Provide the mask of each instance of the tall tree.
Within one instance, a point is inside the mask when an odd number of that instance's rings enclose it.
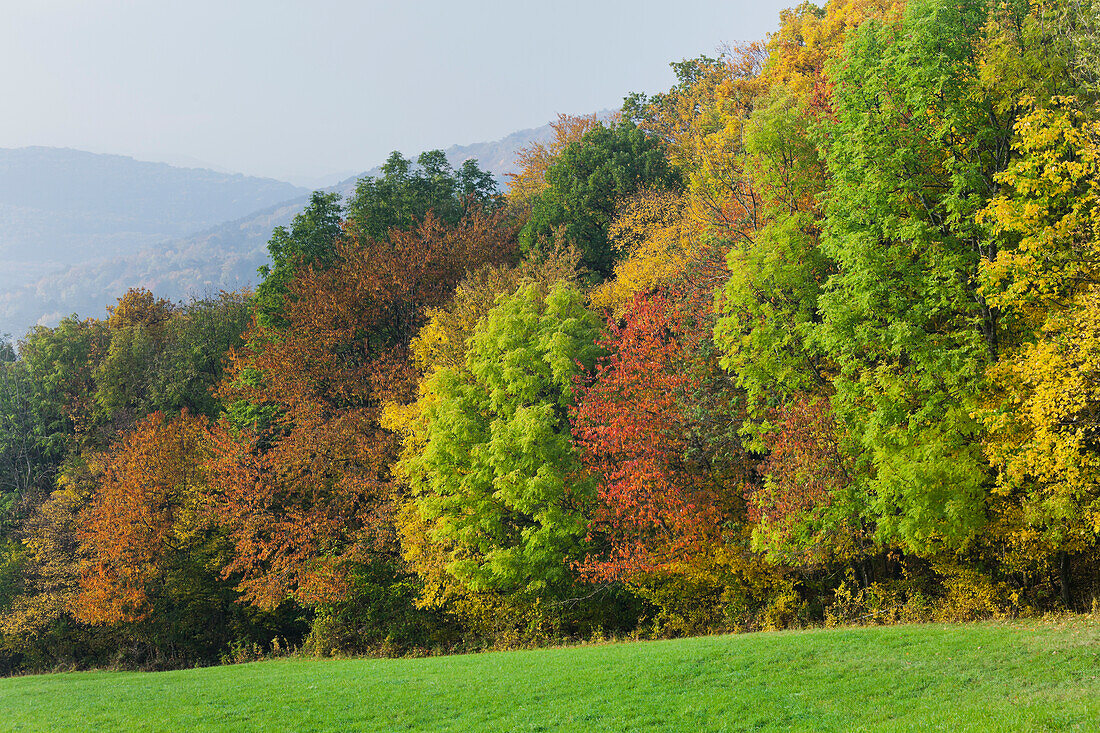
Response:
[[[998,313],[978,289],[982,264],[996,256],[1000,239],[975,221],[976,212],[996,193],[995,174],[1007,166],[1014,115],[981,89],[978,69],[988,4],[920,0],[909,3],[900,26],[869,21],[852,33],[844,60],[826,65],[834,86],[835,124],[827,127],[826,157],[830,178],[822,249],[838,266],[819,299],[823,320],[816,336],[840,372],[834,383],[839,417],[858,444],[866,477],[862,485],[883,537],[896,537],[921,553],[940,546],[965,547],[984,523],[989,474],[980,450],[979,427],[973,416],[982,387],[985,366],[998,357]]]
[[[528,253],[534,253],[553,239],[555,230],[561,228],[566,240],[576,245],[582,255],[582,263],[599,281],[610,275],[615,261],[615,253],[610,245],[608,230],[620,200],[644,187],[673,188],[679,186],[679,176],[669,165],[662,144],[630,123],[624,122],[610,126],[598,125],[564,148],[546,172],[547,188],[534,198],[530,218],[520,235],[521,248]]]
[[[465,370],[445,368],[434,373],[429,386],[439,397],[427,410],[426,444],[422,454],[410,462],[409,471],[425,485],[418,505],[434,539],[448,555],[447,572],[472,589],[490,589],[537,596],[557,593],[571,584],[570,564],[581,556],[585,524],[583,507],[590,497],[589,486],[576,475],[579,468],[569,432],[567,412],[573,400],[573,381],[581,365],[590,365],[597,354],[598,319],[586,309],[579,291],[562,283],[546,292],[532,283],[501,300],[478,325],[469,341]]]

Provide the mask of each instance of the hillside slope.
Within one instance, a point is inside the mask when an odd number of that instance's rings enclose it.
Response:
[[[135,730],[589,731],[932,730],[973,731],[1097,730],[1100,721],[1100,619],[1085,616],[1054,622],[989,623],[955,626],[904,626],[773,633],[402,660],[324,660],[294,659],[164,673],[82,673],[0,680],[0,730],[34,731],[68,729]]]
[[[39,147],[0,150],[0,274],[0,285],[11,286],[14,278],[36,267],[83,262],[121,256],[234,219],[285,200],[306,194],[305,190],[280,181],[135,160],[125,156],[95,154],[77,150]]]

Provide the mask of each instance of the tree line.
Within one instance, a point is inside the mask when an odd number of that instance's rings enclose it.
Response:
[[[98,665],[174,667],[301,649],[316,653],[423,653],[618,635],[666,636],[863,621],[954,620],[1094,607],[1100,587],[1100,15],[1091,0],[837,0],[785,10],[769,39],[672,64],[678,83],[660,95],[631,94],[614,120],[561,116],[551,142],[526,148],[504,194],[474,160],[454,170],[438,150],[411,161],[396,153],[347,200],[318,191],[289,227],[275,228],[257,290],[173,303],[136,288],[97,319],[68,318],[0,347],[0,671]]]

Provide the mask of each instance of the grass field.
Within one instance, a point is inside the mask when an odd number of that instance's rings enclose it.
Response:
[[[157,673],[75,673],[0,679],[0,730],[115,730],[138,731],[218,730],[357,731],[694,731],[784,730],[1100,730],[1100,618],[1077,617],[1057,621],[887,627],[771,633],[401,660],[328,660],[288,659],[224,667]]]

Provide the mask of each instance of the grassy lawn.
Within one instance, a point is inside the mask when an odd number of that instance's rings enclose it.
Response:
[[[1100,618],[1076,617],[1058,621],[914,626],[786,632],[403,660],[280,660],[224,667],[159,673],[76,673],[0,679],[0,730],[79,730],[502,731],[969,730],[1100,730]]]

